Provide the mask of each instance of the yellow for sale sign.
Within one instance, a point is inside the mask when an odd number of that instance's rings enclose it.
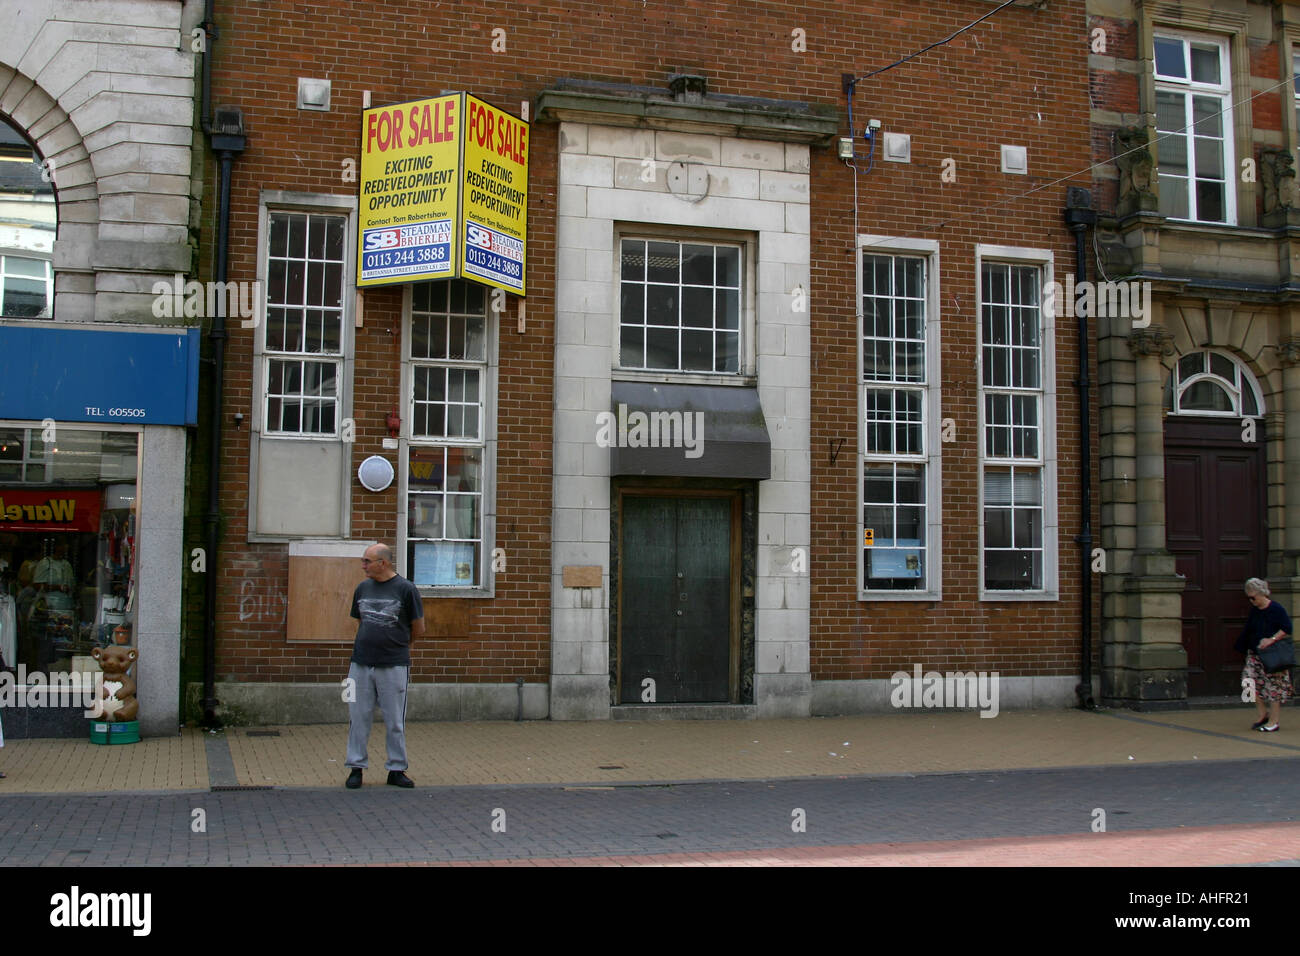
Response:
[[[358,287],[462,277],[521,295],[525,292],[528,124],[468,94],[459,93],[365,110],[362,119],[357,276]]]
[[[525,291],[524,257],[526,233],[528,158],[528,124],[472,96],[466,96],[467,132],[464,151],[463,232],[461,236],[461,275],[522,295]]]

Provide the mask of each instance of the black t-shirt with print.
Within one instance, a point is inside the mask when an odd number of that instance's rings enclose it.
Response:
[[[378,582],[368,578],[359,583],[354,593],[351,616],[360,620],[355,640],[352,660],[359,664],[371,666],[408,666],[410,662],[410,625],[413,620],[424,617],[422,603],[417,587],[398,574],[386,581]]]

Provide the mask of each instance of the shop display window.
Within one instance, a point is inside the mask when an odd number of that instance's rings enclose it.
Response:
[[[137,476],[139,457],[138,431],[102,431],[57,424],[53,430],[14,424],[0,426],[0,654],[9,668],[23,665],[28,673],[96,670],[91,653],[96,646],[134,643],[138,571],[138,523]]]

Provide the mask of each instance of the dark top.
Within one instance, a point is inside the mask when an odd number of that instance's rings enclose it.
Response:
[[[1292,623],[1286,610],[1276,600],[1262,610],[1252,605],[1245,626],[1233,647],[1240,653],[1257,650],[1259,643],[1263,640],[1271,637],[1280,630],[1292,634]]]
[[[377,582],[368,578],[359,583],[354,593],[351,616],[360,620],[356,636],[351,660],[359,664],[371,666],[410,666],[411,621],[424,617],[422,603],[417,587],[398,574],[386,581]]]

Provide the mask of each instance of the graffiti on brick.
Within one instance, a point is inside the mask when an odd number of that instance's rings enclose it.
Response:
[[[259,593],[259,586],[265,586],[265,581],[257,571],[248,570],[240,584],[239,621],[244,622],[269,623],[284,624],[287,619],[287,596],[283,593]]]

